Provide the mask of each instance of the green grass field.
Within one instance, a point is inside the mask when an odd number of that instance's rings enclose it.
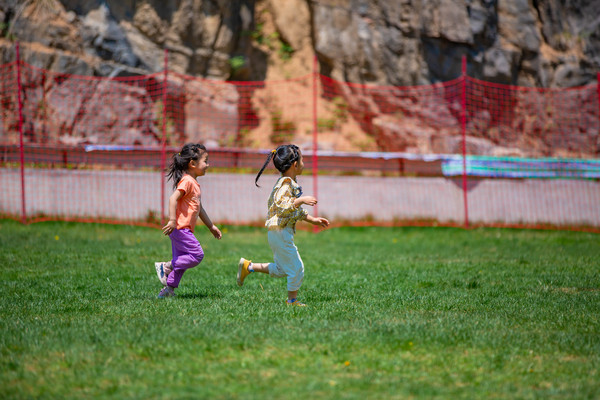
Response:
[[[0,300],[0,398],[276,399],[295,398],[328,399],[485,398],[600,399],[600,236],[592,233],[495,229],[413,228],[337,228],[314,234],[300,230],[295,238],[307,270],[300,296],[308,308],[286,307],[286,281],[261,274],[250,275],[241,289],[234,284],[238,260],[242,256],[258,262],[269,262],[272,257],[263,228],[223,227],[224,238],[217,242],[202,225],[197,233],[207,255],[201,265],[187,272],[174,299],[157,300],[160,287],[152,262],[170,259],[170,241],[157,229],[93,224],[41,223],[25,226],[10,220],[0,220],[0,264],[3,285]]]

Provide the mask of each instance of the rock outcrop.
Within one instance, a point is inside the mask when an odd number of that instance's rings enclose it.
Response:
[[[42,51],[30,51],[26,61],[41,67],[57,68],[66,65],[55,58],[75,56],[89,63],[88,71],[98,75],[118,74],[115,69],[152,72],[160,71],[164,67],[163,49],[170,49],[170,66],[178,72],[218,79],[264,80],[275,59],[308,58],[302,50],[308,48],[319,57],[321,72],[343,81],[389,85],[417,85],[450,80],[460,75],[460,56],[467,55],[470,75],[483,80],[523,86],[552,87],[567,87],[587,84],[595,80],[600,67],[600,3],[594,0],[580,0],[575,2],[514,0],[403,0],[384,2],[352,0],[223,1],[183,0],[108,1],[98,0],[57,0],[35,1],[0,0],[0,16],[4,21],[4,35],[26,44],[36,42],[55,54],[52,58]],[[312,62],[296,60],[310,71]]]

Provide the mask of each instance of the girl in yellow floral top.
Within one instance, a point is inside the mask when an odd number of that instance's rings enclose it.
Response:
[[[255,183],[258,187],[258,180],[266,167],[272,159],[275,167],[282,174],[274,186],[268,201],[268,214],[266,224],[268,231],[268,240],[274,255],[274,263],[254,263],[241,257],[238,265],[237,284],[241,287],[245,279],[251,272],[258,272],[267,273],[274,277],[287,277],[288,305],[306,306],[297,300],[297,293],[303,281],[304,273],[304,266],[294,242],[295,227],[296,221],[306,221],[314,225],[325,227],[329,226],[329,221],[321,217],[313,217],[300,207],[304,204],[311,206],[317,205],[317,199],[312,196],[302,196],[302,188],[297,184],[296,177],[302,173],[304,166],[300,150],[295,144],[280,146],[269,154],[266,161],[256,177]]]

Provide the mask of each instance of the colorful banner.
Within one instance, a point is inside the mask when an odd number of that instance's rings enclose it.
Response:
[[[468,176],[507,178],[600,178],[600,160],[545,158],[534,159],[530,158],[475,156],[466,156],[466,172]],[[442,161],[442,173],[446,176],[461,176],[463,172],[463,156],[447,156]]]

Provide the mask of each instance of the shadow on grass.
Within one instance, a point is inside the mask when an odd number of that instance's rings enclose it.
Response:
[[[156,291],[156,294],[152,295],[151,298],[161,301],[168,301],[172,300],[176,301],[178,299],[199,299],[197,300],[210,299],[214,300],[217,299],[221,299],[223,296],[217,293],[209,293],[205,292],[201,293],[195,293],[191,292],[185,293],[176,293],[175,297],[169,297],[161,299],[156,298],[159,292],[160,291]],[[146,299],[149,297],[144,295],[142,298]]]
[[[177,298],[184,299],[207,299],[205,298],[215,299],[222,298],[222,296],[218,294],[212,293],[184,293],[182,294],[177,294],[175,298],[176,300]]]

